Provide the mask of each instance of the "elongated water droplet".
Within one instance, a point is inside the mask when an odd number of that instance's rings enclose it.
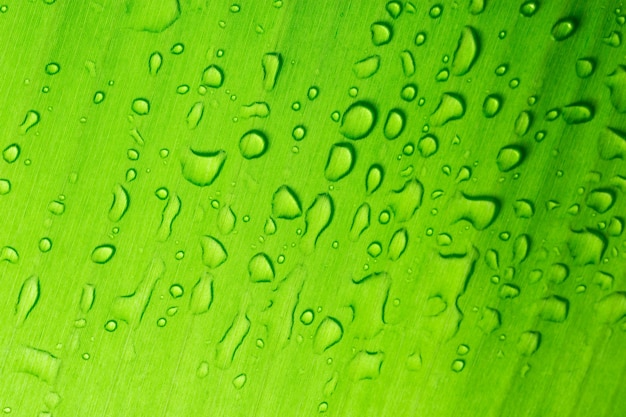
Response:
[[[399,109],[392,109],[388,113],[383,132],[385,136],[388,140],[393,140],[397,138],[403,132],[405,125],[405,115],[403,111]]]
[[[451,68],[451,70],[454,75],[461,76],[469,72],[478,55],[479,47],[478,37],[476,32],[471,26],[465,26],[462,31],[455,51],[453,57]]]
[[[172,193],[169,198],[164,208],[162,213],[161,222],[157,231],[157,240],[164,242],[171,236],[173,223],[176,218],[179,214],[181,210],[182,203],[180,199],[176,193]]]
[[[332,219],[334,212],[334,206],[333,201],[330,195],[326,193],[324,194],[319,194],[308,209],[305,215],[305,229],[303,233],[303,244],[308,252],[312,252],[321,234],[329,225]]]
[[[499,112],[501,108],[502,98],[495,94],[491,94],[493,95],[488,95],[485,99],[483,103],[483,113],[485,117],[490,118],[496,116]]]
[[[19,145],[15,143],[8,145],[3,151],[2,156],[5,162],[9,163],[13,163],[19,158],[21,151],[21,149]]]
[[[263,77],[263,86],[266,91],[272,91],[275,87],[282,65],[282,56],[278,53],[265,53],[262,59]]]
[[[202,119],[204,112],[204,104],[201,102],[196,102],[191,108],[187,116],[186,122],[189,129],[195,129],[198,125]]]
[[[388,255],[390,260],[394,261],[400,258],[405,251],[407,247],[408,243],[408,233],[406,229],[403,228],[396,231],[392,237],[389,244],[388,251]]]
[[[350,239],[355,242],[360,236],[370,225],[371,208],[368,203],[363,203],[356,211],[354,216],[352,222],[350,230]]]
[[[28,110],[23,121],[19,128],[19,133],[23,135],[27,133],[28,131],[39,123],[40,119],[40,115],[37,111],[33,110]]]
[[[192,314],[196,315],[206,313],[211,307],[213,300],[213,277],[209,272],[204,272],[192,289],[189,304],[189,308]]]
[[[150,55],[148,63],[149,68],[149,72],[152,76],[156,76],[158,73],[162,65],[163,60],[163,56],[158,52],[154,52]]]
[[[405,50],[401,52],[400,57],[404,75],[408,77],[413,76],[416,70],[415,61],[413,55],[409,50]]]
[[[375,164],[370,167],[366,176],[365,188],[367,193],[370,194],[374,193],[380,186],[382,184],[384,173],[382,166],[377,164]]]
[[[39,300],[40,294],[40,286],[38,276],[31,276],[23,282],[20,290],[15,308],[16,322],[16,326],[19,327],[23,324]]]
[[[120,184],[116,184],[113,191],[113,201],[109,210],[108,216],[110,221],[115,222],[120,221],[127,211],[129,207],[130,203],[130,198],[128,193],[124,187]]]
[[[218,211],[217,222],[217,226],[220,233],[227,234],[231,233],[234,229],[236,224],[236,218],[235,214],[232,209],[228,206],[224,206]]]
[[[564,107],[562,111],[562,116],[564,120],[567,124],[579,124],[588,122],[592,120],[594,116],[594,108],[590,104],[586,103],[575,103]]]

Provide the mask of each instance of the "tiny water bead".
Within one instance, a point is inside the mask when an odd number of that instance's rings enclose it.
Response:
[[[434,19],[437,18],[438,18],[442,15],[443,11],[443,5],[439,4],[432,6],[430,10],[429,11],[429,16]]]

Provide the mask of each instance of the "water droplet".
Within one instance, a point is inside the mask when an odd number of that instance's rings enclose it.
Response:
[[[244,158],[249,160],[253,159],[258,158],[264,154],[267,150],[268,142],[266,137],[264,133],[258,130],[252,130],[245,133],[241,138],[239,142],[239,147],[241,154]]]
[[[582,78],[586,78],[590,76],[594,73],[596,64],[594,58],[581,58],[576,61],[576,73],[578,77]]]
[[[331,147],[324,172],[325,178],[332,182],[337,181],[349,174],[354,166],[355,160],[355,151],[352,145],[346,142],[335,144]]]
[[[337,319],[327,316],[320,323],[313,337],[313,351],[318,354],[320,354],[327,350],[339,342],[343,336],[343,326]]]
[[[424,44],[427,38],[427,36],[425,32],[418,32],[416,35],[415,40],[415,42],[414,40],[416,46],[420,46]]]
[[[612,31],[610,34],[603,38],[602,37],[602,42],[607,45],[616,48],[620,47],[622,42],[622,36],[621,32],[617,31]]]
[[[355,212],[352,222],[350,230],[350,239],[355,242],[360,236],[370,225],[371,208],[368,203],[363,203]]]
[[[388,196],[389,204],[394,213],[398,222],[402,223],[411,219],[421,204],[424,191],[423,185],[416,179],[412,179],[405,182],[401,189],[397,190],[392,190]]]
[[[188,129],[195,129],[198,125],[202,119],[204,112],[204,104],[201,102],[197,102],[193,104],[187,115],[186,121]]]
[[[564,107],[562,111],[562,116],[564,120],[567,124],[579,124],[588,122],[592,120],[594,116],[594,108],[590,104],[586,103],[575,103]]]
[[[201,237],[200,242],[201,247],[202,251],[202,260],[203,264],[209,268],[216,268],[223,264],[228,258],[228,254],[225,248],[221,242],[215,238],[211,236],[206,235]]]
[[[372,105],[366,102],[360,101],[349,106],[343,115],[341,122],[341,126],[339,130],[342,135],[349,139],[355,140],[359,140],[367,136],[372,130],[376,121],[376,110]]]
[[[18,159],[21,152],[21,149],[19,145],[15,143],[8,145],[3,151],[2,155],[5,162],[9,163],[13,163],[14,162]]]
[[[312,101],[316,99],[318,97],[319,93],[319,88],[315,86],[313,86],[308,89],[307,94],[308,99]]]
[[[278,53],[267,53],[262,56],[263,80],[263,86],[266,91],[272,91],[275,87],[282,65],[282,56]]]
[[[427,134],[419,139],[417,146],[417,148],[422,156],[422,157],[427,158],[433,155],[437,152],[438,148],[438,141],[437,137],[431,134]]]
[[[117,222],[121,220],[124,215],[127,211],[130,204],[130,198],[128,193],[124,187],[120,184],[116,184],[113,191],[113,201],[111,206],[109,210],[108,217],[112,222]]]
[[[456,221],[464,220],[468,222],[477,230],[484,230],[492,224],[498,216],[500,209],[500,204],[498,200],[489,196],[472,196],[462,193],[457,196],[454,208],[457,212]]]
[[[213,277],[209,272],[204,272],[194,286],[191,291],[189,306],[191,313],[196,315],[206,313],[211,307],[213,300]]]
[[[405,101],[409,102],[413,101],[416,97],[417,95],[418,89],[417,85],[413,84],[408,84],[404,86],[403,87],[400,94],[401,99]]]
[[[353,72],[356,77],[360,79],[366,79],[372,76],[378,72],[380,65],[380,55],[373,55],[365,58],[361,60],[356,62],[353,67]]]
[[[112,245],[104,244],[106,245],[97,246],[92,252],[91,256],[91,260],[95,263],[100,264],[104,264],[108,262],[114,255],[117,249]]]
[[[374,22],[370,27],[371,37],[372,43],[376,46],[381,46],[386,44],[390,42],[392,38],[393,34],[391,25],[385,22]]]
[[[19,327],[23,324],[36,305],[40,297],[40,284],[37,276],[31,276],[23,282],[19,293],[17,302],[15,306],[16,326]]]
[[[0,262],[5,261],[6,261],[12,264],[16,264],[19,260],[19,255],[17,251],[17,250],[12,247],[8,246],[4,246],[0,251]]]
[[[250,259],[248,265],[248,269],[250,280],[255,283],[270,282],[274,280],[275,274],[273,265],[271,260],[267,254],[263,253],[258,253]]]
[[[170,52],[174,55],[179,55],[183,53],[184,51],[184,45],[181,43],[176,43],[171,47]]]
[[[107,332],[114,332],[117,328],[117,322],[114,320],[109,320],[105,323],[104,328]]]
[[[412,76],[415,72],[416,68],[415,67],[415,61],[412,53],[408,50],[401,51],[400,57],[404,75],[408,77]]]
[[[149,113],[150,109],[150,104],[148,100],[144,98],[138,98],[133,100],[131,108],[133,112],[137,114],[138,115],[146,115]]]
[[[406,229],[403,228],[396,231],[392,237],[389,244],[388,251],[388,257],[393,261],[398,260],[406,250],[408,243],[408,233]]]
[[[376,258],[382,253],[382,245],[378,242],[371,242],[367,249],[367,252],[371,257]]]
[[[429,16],[434,19],[440,17],[443,11],[443,5],[439,4],[435,4],[437,5],[432,6],[430,10],[429,11]]]
[[[523,16],[527,17],[531,17],[537,12],[538,8],[539,7],[537,2],[535,1],[525,1],[520,7],[520,12]]]
[[[515,145],[511,145],[502,147],[498,153],[496,161],[498,168],[501,172],[508,172],[512,170],[518,166],[523,162],[525,156],[524,153],[523,148]]]
[[[442,126],[451,121],[462,118],[465,113],[465,102],[458,94],[452,93],[443,93],[440,99],[440,101],[435,111],[431,116],[431,123],[435,126]]]
[[[160,52],[153,52],[150,56],[148,62],[149,71],[150,75],[155,76],[156,76],[162,66],[163,58]]]
[[[536,331],[526,331],[521,334],[518,340],[517,347],[520,353],[525,356],[530,356],[534,354],[538,349],[541,343],[541,334]]]
[[[451,367],[452,371],[453,371],[457,373],[461,372],[464,368],[465,366],[465,361],[461,359],[457,359],[453,361]]]
[[[59,64],[54,62],[47,64],[45,68],[45,72],[49,75],[54,75],[58,73],[59,72],[61,68]]]
[[[184,291],[183,287],[179,284],[172,284],[169,289],[169,292],[172,298],[176,299],[181,297],[184,295]]]
[[[197,186],[207,186],[212,184],[218,176],[226,160],[226,152],[222,150],[214,152],[201,152],[188,148],[181,159],[182,175],[188,181]]]
[[[502,100],[501,96],[495,94],[491,94],[486,97],[483,103],[483,113],[485,117],[490,118],[496,116],[499,112],[501,108]]]
[[[272,212],[274,217],[285,219],[293,219],[301,216],[302,212],[300,201],[294,191],[286,185],[283,185],[277,189],[273,196],[272,203]]]
[[[545,298],[544,298],[537,303],[538,317],[546,321],[562,323],[567,319],[569,307],[569,301],[563,297],[555,296],[550,296]]]
[[[211,88],[219,88],[223,85],[224,81],[224,72],[219,66],[215,65],[210,65],[204,69],[202,76],[202,80],[201,82],[203,86]]]
[[[243,387],[247,381],[247,377],[246,374],[240,374],[233,379],[232,383],[236,390],[237,389],[238,390],[243,388]]]
[[[23,135],[27,133],[28,131],[39,123],[40,119],[40,115],[37,111],[33,110],[28,110],[23,121],[19,128],[19,133]]]
[[[366,179],[365,187],[368,194],[372,194],[379,188],[382,183],[384,175],[383,169],[381,165],[375,164],[370,167],[367,174]]]
[[[572,36],[577,29],[578,24],[577,20],[571,17],[561,19],[554,24],[551,31],[553,39],[556,41],[562,41]]]
[[[49,252],[52,248],[52,241],[48,238],[42,238],[39,242],[38,246],[39,250],[43,253],[45,253]]]
[[[462,31],[455,51],[453,56],[451,68],[453,74],[459,76],[465,75],[470,70],[478,55],[479,47],[478,37],[476,32],[471,26],[465,26]]]
[[[308,310],[303,311],[300,317],[300,321],[305,325],[309,325],[314,321],[315,315],[314,311],[310,309],[306,309]]]
[[[387,3],[385,7],[388,13],[393,19],[397,19],[400,15],[402,11],[403,7],[401,2],[394,0],[392,0]]]
[[[178,86],[176,90],[177,94],[183,95],[189,92],[190,88],[188,85],[184,84],[179,86]]]
[[[587,206],[599,213],[602,214],[606,212],[612,208],[614,204],[616,199],[616,195],[614,191],[610,189],[595,189],[588,194],[586,201]]]

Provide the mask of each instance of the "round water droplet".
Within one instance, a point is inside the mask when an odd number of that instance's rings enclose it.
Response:
[[[378,242],[373,242],[367,247],[367,252],[371,257],[376,258],[382,253],[382,245]]]
[[[366,102],[360,101],[350,105],[344,114],[341,120],[340,133],[347,138],[354,140],[359,140],[367,136],[372,130],[376,121],[376,110],[372,105]]]
[[[425,32],[418,32],[416,35],[414,42],[415,42],[416,46],[420,46],[424,44],[427,38],[427,36]]]
[[[314,321],[315,315],[313,311],[314,310],[308,309],[304,311],[303,311],[300,317],[300,321],[305,325],[309,325]]]
[[[520,12],[523,16],[527,17],[531,17],[532,16],[537,12],[538,8],[538,3],[535,1],[525,1],[520,7]]]
[[[451,366],[452,371],[456,372],[457,373],[461,372],[464,369],[465,365],[465,361],[461,359],[457,359],[455,360],[454,360]]]
[[[388,224],[391,218],[391,214],[388,210],[384,210],[380,212],[378,219],[379,223],[384,225]]]
[[[134,100],[131,107],[132,111],[138,115],[146,115],[149,113],[150,109],[150,104],[148,100],[144,98],[138,98]]]
[[[52,248],[52,242],[50,238],[44,237],[39,242],[38,246],[40,251],[43,253],[49,252]]]
[[[167,319],[162,317],[157,320],[157,326],[161,328],[165,327],[167,323]]]
[[[417,85],[413,84],[408,84],[403,87],[401,91],[400,96],[403,100],[409,102],[413,101],[416,97],[417,95],[418,89]]]
[[[176,92],[181,95],[183,95],[190,91],[190,87],[187,85],[184,84],[177,87]]]
[[[419,139],[417,146],[417,148],[422,156],[422,157],[427,158],[433,155],[437,152],[438,148],[438,140],[433,134],[428,134]]]
[[[105,244],[97,247],[93,250],[91,256],[91,260],[95,263],[100,264],[104,264],[108,262],[114,255],[117,249],[112,245]]]
[[[394,0],[387,2],[386,7],[385,7],[388,13],[393,19],[397,19],[400,15],[402,11],[403,7],[401,2]]]
[[[104,328],[107,332],[114,332],[117,328],[118,325],[116,321],[114,320],[110,320],[105,323]]]
[[[297,141],[300,141],[305,138],[306,134],[306,129],[303,125],[298,125],[293,129],[292,134],[293,139]]]
[[[169,194],[169,193],[168,189],[164,187],[159,187],[155,192],[156,197],[160,199],[160,200],[164,200],[168,198]]]
[[[432,6],[430,10],[429,11],[429,16],[432,18],[439,18],[443,12],[443,5],[439,4]]]
[[[100,104],[105,98],[105,93],[101,91],[97,91],[94,95],[93,100],[94,104]]]
[[[568,38],[573,35],[577,28],[578,24],[576,19],[569,17],[561,19],[554,24],[551,31],[553,39],[556,41],[562,41]]]
[[[49,75],[54,75],[58,73],[59,72],[61,68],[59,64],[54,62],[47,64],[45,68],[45,72]]]
[[[172,298],[176,299],[181,297],[184,295],[184,291],[183,287],[179,284],[172,284],[169,289],[170,294]]]
[[[239,142],[239,146],[240,152],[243,157],[248,160],[258,158],[266,152],[268,144],[267,138],[263,132],[256,130],[251,130],[244,134],[241,138]]]

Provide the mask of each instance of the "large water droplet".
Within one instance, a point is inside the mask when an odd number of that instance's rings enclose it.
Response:
[[[453,93],[443,93],[441,97],[438,105],[431,117],[431,123],[436,126],[442,126],[451,121],[459,119],[463,117],[465,113],[465,103],[460,95]]]
[[[320,354],[339,342],[343,336],[343,327],[339,321],[332,317],[325,317],[320,323],[313,337],[313,348],[314,352]]]
[[[353,67],[353,71],[356,77],[360,79],[365,79],[370,77],[377,73],[379,69],[380,65],[380,55],[373,55],[365,58],[355,63]]]
[[[594,116],[594,108],[590,104],[586,103],[575,103],[564,107],[562,111],[562,116],[564,120],[567,124],[579,124],[588,122],[592,120]]]
[[[201,152],[188,148],[181,160],[182,174],[185,179],[195,185],[200,186],[207,186],[213,183],[220,173],[226,159],[226,153],[223,149],[216,152]]]
[[[390,140],[396,139],[400,135],[404,129],[405,125],[405,116],[403,111],[399,109],[392,109],[388,113],[383,132],[386,138]]]
[[[23,135],[27,133],[28,131],[39,123],[40,119],[40,115],[37,111],[33,110],[28,110],[23,121],[19,128],[19,133]]]
[[[111,260],[114,255],[117,249],[112,245],[104,244],[106,245],[97,246],[92,252],[91,256],[91,260],[95,263],[100,264],[104,264]]]
[[[149,114],[150,110],[150,104],[148,100],[144,98],[138,98],[133,100],[131,107],[132,111],[138,115],[145,115]]]
[[[248,267],[249,276],[251,281],[257,283],[266,282],[270,282],[274,280],[275,274],[273,264],[271,260],[267,254],[263,253],[258,253],[249,260]]]
[[[281,185],[276,191],[273,196],[272,203],[272,212],[274,217],[285,219],[293,219],[301,216],[302,212],[300,201],[294,191],[286,185]]]
[[[578,24],[577,19],[570,17],[561,19],[554,24],[551,31],[553,39],[557,41],[562,41],[568,38],[573,35],[577,28]]]
[[[380,186],[382,184],[384,173],[382,166],[377,164],[375,164],[370,167],[366,176],[365,188],[367,193],[370,194],[374,193]]]
[[[241,154],[244,158],[248,160],[258,158],[264,154],[267,150],[268,142],[266,137],[264,133],[258,130],[252,130],[245,133],[241,138],[239,142],[239,147]]]
[[[385,22],[374,22],[370,27],[371,37],[372,43],[376,46],[381,46],[386,44],[390,42],[393,35],[392,26]]]
[[[464,75],[469,72],[478,55],[479,47],[477,32],[471,26],[465,26],[462,31],[455,51],[453,57],[451,68],[452,74],[459,76]]]
[[[17,327],[21,326],[27,318],[39,300],[40,294],[40,284],[37,276],[31,276],[23,282],[18,297],[17,302],[15,306],[16,324]]]
[[[220,241],[213,237],[208,235],[201,237],[200,241],[202,252],[202,261],[204,265],[210,268],[216,268],[223,264],[228,259],[228,255],[226,249]]]
[[[367,136],[372,130],[376,121],[376,110],[370,103],[359,101],[349,106],[343,116],[341,122],[340,133],[347,138],[354,140],[358,140]]]
[[[213,301],[213,277],[209,272],[204,272],[192,289],[189,304],[189,308],[192,314],[198,315],[199,314],[206,313],[210,308]]]
[[[278,53],[266,53],[262,58],[263,80],[263,86],[266,91],[272,91],[275,87],[282,65],[282,56]]]
[[[524,153],[523,148],[516,145],[510,145],[501,148],[497,155],[496,162],[498,169],[502,172],[506,172],[510,171],[518,166],[523,162],[524,158]]]
[[[219,66],[215,65],[210,65],[204,69],[202,76],[202,80],[201,81],[204,86],[212,88],[219,88],[223,85],[224,81],[224,72]]]

